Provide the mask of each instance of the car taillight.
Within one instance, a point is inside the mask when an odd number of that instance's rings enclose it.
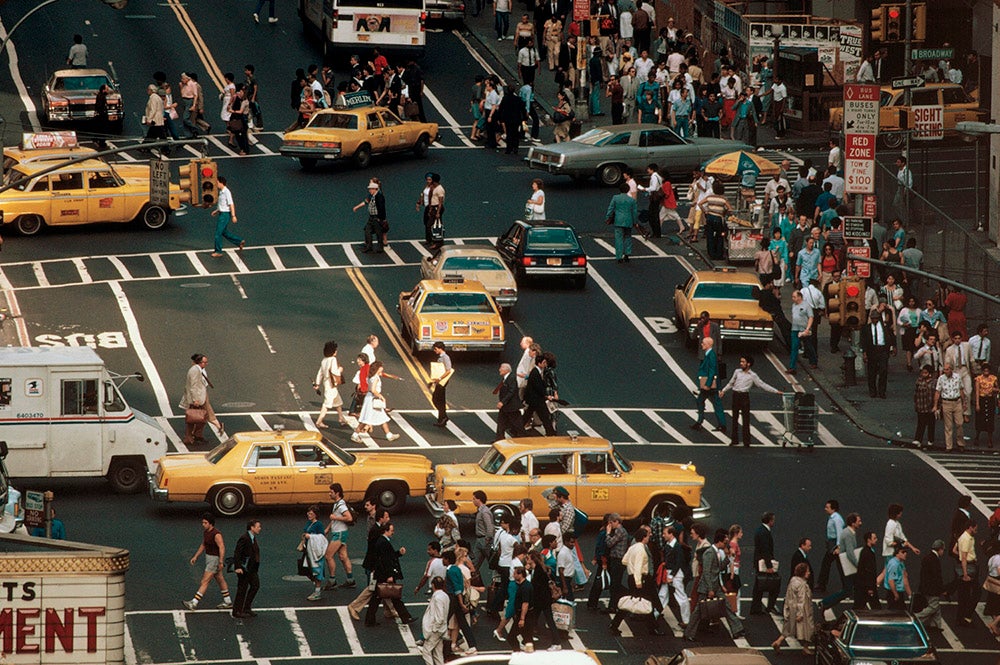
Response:
[[[522,257],[522,265],[525,266],[529,266],[533,265],[533,261],[534,260],[529,257]]]
[[[51,107],[52,106],[68,106],[69,104],[68,100],[54,100],[50,102]]]
[[[502,289],[504,288],[500,289],[499,295],[504,296],[512,296],[516,295],[516,290],[508,288],[504,289]]]
[[[339,10],[335,10],[333,11],[332,20],[332,28],[336,28],[338,23],[339,15]]]
[[[495,339],[499,339],[501,336],[501,326],[497,325],[496,325],[492,327],[492,337]]]
[[[585,255],[580,257],[575,258],[575,265],[580,266],[585,266],[587,262]]]
[[[421,12],[419,19],[420,29],[422,32],[425,31],[425,24],[427,16],[427,12]]]
[[[421,326],[420,338],[423,339],[429,338],[431,334],[431,328],[429,325]]]

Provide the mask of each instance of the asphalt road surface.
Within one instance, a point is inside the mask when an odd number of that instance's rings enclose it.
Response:
[[[572,404],[560,414],[560,429],[605,436],[636,460],[692,461],[706,477],[713,527],[740,523],[751,535],[763,510],[777,511],[777,557],[788,562],[801,536],[822,543],[825,499],[836,496],[846,511],[860,511],[867,527],[881,532],[887,503],[903,502],[908,536],[924,548],[945,530],[958,495],[956,474],[971,473],[954,462],[887,447],[861,434],[824,395],[818,394],[820,428],[812,451],[780,447],[785,426],[778,397],[754,394],[754,447],[729,449],[724,435],[692,429],[695,356],[684,347],[671,322],[673,287],[702,264],[697,254],[668,240],[637,242],[634,262],[616,265],[602,215],[612,192],[597,185],[546,177],[548,217],[571,221],[583,237],[592,268],[584,291],[544,284],[524,287],[507,329],[508,349],[498,357],[454,354],[457,374],[448,391],[453,427],[437,429],[421,379],[428,357],[413,358],[400,342],[395,308],[399,294],[418,281],[423,226],[413,206],[427,171],[440,172],[447,191],[446,233],[453,242],[491,242],[522,212],[533,174],[518,159],[468,145],[468,84],[483,68],[460,34],[431,33],[422,65],[432,94],[427,114],[443,128],[426,161],[408,157],[375,160],[367,172],[335,164],[304,173],[296,161],[277,156],[281,128],[294,116],[285,98],[294,69],[319,60],[316,46],[305,40],[291,8],[279,8],[280,24],[254,26],[248,4],[227,0],[202,5],[132,0],[126,12],[113,12],[95,3],[66,3],[29,19],[16,35],[16,76],[34,102],[47,73],[59,65],[75,31],[84,34],[94,65],[111,61],[122,84],[128,110],[123,145],[134,144],[151,72],[163,69],[174,82],[182,69],[199,71],[212,120],[217,117],[213,80],[250,62],[258,66],[266,131],[256,135],[251,156],[239,160],[217,133],[208,147],[233,189],[246,251],[210,258],[214,222],[206,211],[186,208],[158,233],[115,227],[47,231],[33,238],[7,237],[1,283],[24,315],[5,331],[32,345],[91,344],[116,372],[143,371],[146,383],[127,382],[123,392],[131,404],[161,420],[180,450],[183,412],[177,407],[190,354],[208,354],[214,404],[228,431],[309,428],[320,403],[310,389],[325,340],[338,339],[345,365],[372,332],[383,340],[377,355],[404,381],[386,383],[397,441],[368,438],[354,445],[347,430],[332,428],[326,434],[344,448],[409,450],[425,454],[436,463],[477,460],[492,438],[497,363],[517,360],[520,334],[529,334],[559,357],[560,395]],[[128,663],[237,662],[313,662],[351,658],[373,663],[419,662],[413,648],[420,624],[404,628],[387,621],[373,630],[351,622],[344,607],[352,592],[329,591],[318,604],[305,601],[311,585],[295,575],[295,546],[305,518],[303,508],[253,510],[264,523],[260,617],[240,623],[213,609],[184,612],[180,603],[194,593],[200,569],[186,563],[200,541],[201,504],[159,506],[144,496],[113,496],[101,481],[22,480],[21,489],[53,489],[71,539],[127,547],[133,554],[127,582]],[[570,647],[595,649],[604,663],[638,663],[650,654],[672,653],[683,645],[676,637],[648,637],[640,624],[612,638],[603,617],[581,607]],[[351,211],[372,174],[381,178],[388,201],[391,252],[377,257],[358,252],[364,219]],[[935,640],[944,663],[977,665],[996,662],[996,644],[980,620],[973,629],[951,628]],[[407,584],[417,582],[434,521],[416,498],[398,520]],[[784,391],[813,390],[784,378],[785,353],[775,344],[769,349],[728,346],[723,355],[732,370],[741,352],[754,352],[762,379]],[[746,642],[779,661],[767,648],[781,628],[771,618],[751,617]],[[33,116],[8,95],[2,108],[9,126],[32,127]],[[477,629],[481,649],[501,649],[486,619]],[[242,529],[243,517],[218,521],[231,547]],[[350,555],[360,561],[363,533],[351,532]],[[706,644],[733,644],[723,631],[703,637]],[[9,28],[18,10],[8,3],[0,15]],[[593,550],[593,528],[583,538],[584,553]],[[20,89],[4,67],[4,89]],[[779,662],[806,662],[805,657],[783,654]],[[954,607],[948,606],[945,618],[954,626]],[[412,596],[416,615],[425,597]],[[210,589],[206,608],[219,600]],[[174,166],[189,155],[174,153]]]

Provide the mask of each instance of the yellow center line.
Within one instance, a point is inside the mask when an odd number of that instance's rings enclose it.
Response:
[[[393,324],[392,318],[379,299],[359,268],[352,267],[345,270],[347,274],[376,319],[384,330],[388,339],[395,349],[429,403],[433,406],[432,395],[428,387],[430,377],[419,362],[411,356],[403,341],[400,333]]]
[[[187,34],[207,71],[219,91],[224,90],[224,76],[196,27],[193,21],[180,0],[168,0],[168,4],[176,15],[179,22]]]

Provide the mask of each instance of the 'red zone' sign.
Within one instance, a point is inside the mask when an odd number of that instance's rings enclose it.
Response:
[[[875,167],[875,136],[864,134],[846,134],[845,189],[848,193],[869,193],[874,191]]]

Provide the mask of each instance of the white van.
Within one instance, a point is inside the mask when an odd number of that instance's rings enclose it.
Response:
[[[150,416],[130,408],[119,392],[121,382],[134,376],[142,381],[140,374],[124,376],[109,372],[100,356],[90,347],[0,347],[0,439],[8,443],[7,467],[13,477],[57,477],[106,476],[117,493],[138,493],[146,488],[147,470],[153,468],[155,460],[167,452],[167,434]]]

